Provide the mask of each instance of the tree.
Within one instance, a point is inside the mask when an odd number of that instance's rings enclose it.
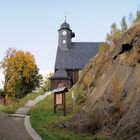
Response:
[[[52,77],[53,73],[49,73],[49,75],[45,76],[41,87],[41,90],[46,91],[52,90],[51,89],[51,84],[50,77]]]
[[[122,34],[127,31],[128,27],[126,21],[126,17],[124,15],[122,18],[121,25],[122,29],[121,30]]]
[[[139,22],[140,20],[140,6],[136,12],[136,18],[135,22]]]
[[[106,40],[109,45],[113,42],[119,39],[122,34],[128,30],[128,28],[135,24],[135,23],[140,22],[140,5],[138,9],[136,12],[136,16],[132,16],[134,15],[131,13],[130,13],[128,18],[129,24],[129,26],[126,21],[126,17],[124,16],[122,17],[121,24],[121,30],[117,28],[117,24],[115,22],[111,25],[111,29],[110,33],[107,33],[106,38]]]
[[[116,33],[118,29],[117,28],[117,24],[115,23],[114,22],[111,26],[111,34],[114,35]]]
[[[25,52],[21,50],[12,49],[8,49],[6,53],[6,55],[1,63],[1,68],[5,69],[4,70],[5,80],[4,87],[5,93],[6,93],[10,96],[14,96],[20,98],[26,95],[34,90],[38,87],[39,87],[42,77],[39,73],[39,69],[38,69],[33,55],[29,52]]]
[[[129,26],[132,26],[134,24],[135,20],[134,15],[133,17],[132,11],[129,15],[128,19],[129,21]]]
[[[111,26],[111,30],[110,33],[107,33],[106,41],[110,44],[114,41],[116,41],[121,35],[121,31],[117,28],[117,24],[115,23],[114,22]]]

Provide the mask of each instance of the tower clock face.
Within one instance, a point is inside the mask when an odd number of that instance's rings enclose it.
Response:
[[[66,35],[68,33],[64,30],[62,33],[62,35]]]

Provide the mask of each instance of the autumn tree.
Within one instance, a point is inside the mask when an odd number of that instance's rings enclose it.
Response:
[[[34,57],[30,52],[26,52],[21,50],[12,49],[8,49],[4,58],[2,62],[1,63],[1,68],[3,68],[5,77],[4,89],[8,96],[12,96],[20,98],[26,95],[34,90],[38,87],[39,87],[42,77],[39,73],[39,69],[37,67]]]

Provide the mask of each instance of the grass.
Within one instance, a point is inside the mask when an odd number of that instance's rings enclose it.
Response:
[[[32,108],[30,112],[31,116],[31,122],[32,126],[36,131],[42,138],[44,140],[89,140],[93,139],[93,135],[89,134],[80,133],[76,133],[67,129],[63,128],[64,129],[59,128],[59,125],[62,124],[68,120],[72,117],[75,111],[73,111],[73,106],[71,98],[71,96],[70,92],[68,93],[67,94],[67,115],[65,116],[63,116],[63,114],[61,110],[59,110],[60,108],[57,109],[57,113],[55,115],[53,112],[53,95],[50,95],[45,99],[37,104],[34,108]],[[100,138],[96,138],[96,140],[106,140],[108,139]]]
[[[28,101],[33,99],[40,95],[41,94],[43,93],[40,92],[34,92],[30,94],[29,94],[23,98],[17,101],[16,101],[12,104],[4,106],[5,105],[0,105],[0,111],[7,113],[11,113],[10,114],[15,112],[18,108],[25,105]]]

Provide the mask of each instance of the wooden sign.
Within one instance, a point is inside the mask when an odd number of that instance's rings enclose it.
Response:
[[[58,93],[60,94],[56,94],[56,103],[57,105],[62,104],[62,93]]]
[[[52,91],[54,94],[54,113],[56,113],[56,109],[58,105],[61,105],[62,107],[62,109],[64,113],[65,116],[66,114],[66,100],[65,93],[68,92],[67,88],[66,87],[62,87],[60,88],[55,89]]]

